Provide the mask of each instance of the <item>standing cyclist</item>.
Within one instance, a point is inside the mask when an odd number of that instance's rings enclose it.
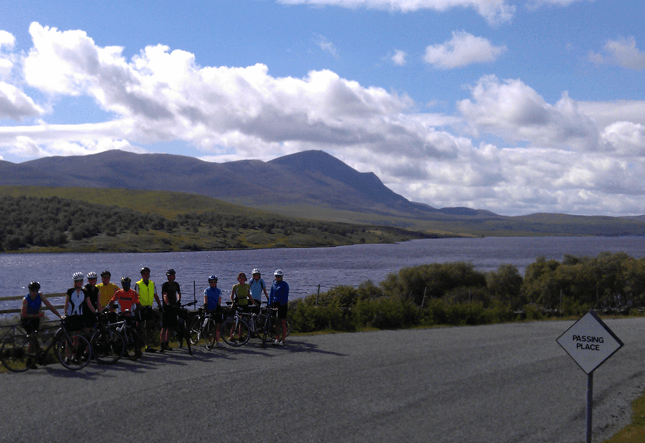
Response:
[[[204,290],[204,309],[209,312],[216,325],[215,330],[216,339],[215,346],[220,347],[224,346],[220,342],[220,326],[223,321],[223,315],[221,306],[222,296],[222,291],[217,287],[218,277],[212,274],[208,279],[209,287]]]
[[[270,290],[269,302],[273,307],[277,308],[278,320],[279,318],[282,328],[282,339],[280,339],[280,328],[276,332],[276,339],[273,344],[277,345],[284,346],[286,341],[287,331],[286,321],[288,309],[289,286],[283,279],[284,272],[280,269],[277,269],[274,273],[275,279]]]
[[[23,298],[21,313],[21,323],[27,334],[31,334],[31,333],[39,330],[40,319],[46,316],[41,310],[42,304],[43,303],[57,316],[60,318],[61,316],[51,303],[43,295],[41,291],[39,293],[40,285],[36,280],[28,284],[29,294]]]
[[[90,303],[94,309],[94,315],[89,309],[85,309],[85,313],[84,313],[86,328],[93,329],[96,325],[97,318],[95,313],[99,311],[99,296],[100,292],[96,285],[98,278],[96,272],[89,272],[87,275],[87,279],[88,283],[84,287],[83,289]]]
[[[265,283],[261,276],[260,270],[256,267],[252,272],[252,278],[249,285],[250,285],[251,293],[256,305],[255,313],[259,313],[262,299],[262,293],[263,291],[268,302],[269,298],[267,292]]]
[[[162,326],[160,337],[161,345],[161,351],[167,350],[171,350],[169,343],[170,329],[178,327],[177,309],[180,304],[181,298],[180,285],[175,281],[176,273],[174,269],[169,269],[166,271],[167,281],[162,286],[163,307]]]
[[[104,270],[101,274],[101,278],[102,282],[96,286],[99,291],[99,310],[101,311],[108,306],[110,300],[114,294],[119,288],[117,285],[110,282],[111,274],[108,270]]]
[[[145,352],[156,352],[156,350],[150,347],[152,336],[151,330],[153,326],[154,313],[152,309],[153,301],[156,301],[158,307],[161,309],[161,304],[154,282],[150,280],[150,269],[147,267],[143,267],[140,272],[142,278],[136,283],[135,290],[138,294],[141,307],[140,314],[142,333],[145,346]]]

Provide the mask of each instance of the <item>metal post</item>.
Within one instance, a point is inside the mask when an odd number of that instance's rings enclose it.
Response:
[[[318,306],[318,298],[320,294],[320,284],[318,284],[318,288],[316,298],[316,306]]]
[[[586,443],[592,443],[592,413],[593,391],[593,371],[587,375],[587,395],[586,418]]]
[[[194,294],[194,300],[196,303],[196,283],[194,280],[193,284]],[[196,305],[197,304],[193,305],[193,310],[196,310]]]

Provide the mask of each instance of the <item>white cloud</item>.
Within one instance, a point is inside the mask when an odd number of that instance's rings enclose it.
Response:
[[[287,4],[304,4],[320,6],[335,6],[347,8],[358,8],[375,9],[405,12],[411,12],[426,9],[442,12],[454,8],[473,8],[491,24],[497,24],[510,21],[514,14],[516,6],[507,4],[506,0],[276,0],[280,3]]]
[[[602,53],[590,53],[589,58],[593,63],[600,64],[614,64],[628,69],[641,70],[645,69],[645,52],[640,51],[636,46],[636,42],[634,36],[626,39],[610,40],[604,45]]]
[[[526,141],[535,146],[549,146],[588,151],[601,149],[598,128],[591,118],[579,111],[577,104],[565,91],[560,100],[553,105],[549,104],[534,90],[519,80],[506,80],[502,83],[494,76],[484,76],[471,88],[472,98],[460,101],[457,105],[459,110],[468,123],[470,129],[475,136],[482,131],[494,134],[513,142]]]
[[[42,108],[35,104],[34,101],[23,92],[13,85],[0,81],[0,119],[5,118],[9,118],[15,120],[21,120],[26,117],[35,116],[39,115],[43,112]]]
[[[0,30],[0,80],[7,79],[10,77],[14,64],[15,56],[9,52],[14,47],[15,41],[15,37],[7,31]]]
[[[396,50],[394,54],[391,58],[391,60],[394,64],[398,66],[402,66],[406,64],[406,61],[407,53],[401,50]]]
[[[575,3],[585,0],[532,0],[527,3],[527,7],[530,9],[535,9],[541,6],[568,6]],[[590,0],[588,1],[594,1]]]
[[[11,49],[14,47],[15,41],[15,37],[10,33],[6,31],[2,30],[0,30],[0,49],[4,48]]]
[[[328,39],[322,35],[318,35],[315,39],[317,45],[323,52],[327,52],[333,56],[338,58],[338,51],[334,44]]]
[[[389,187],[411,199],[437,206],[463,206],[487,209],[506,214],[521,214],[538,211],[589,214],[637,214],[645,207],[645,181],[641,173],[645,166],[645,102],[630,101],[599,103],[574,101],[566,92],[553,105],[521,80],[499,80],[493,76],[482,77],[471,89],[471,98],[458,102],[459,116],[419,112],[411,98],[345,79],[328,70],[313,71],[303,78],[273,77],[263,63],[247,67],[199,67],[191,53],[160,46],[148,47],[127,61],[119,48],[100,48],[82,31],[64,32],[34,24],[31,28],[35,43],[22,63],[28,85],[50,94],[87,96],[115,117],[112,121],[78,125],[48,125],[0,126],[0,152],[27,158],[50,155],[88,154],[116,148],[142,152],[140,145],[153,142],[179,140],[199,146],[208,160],[267,159],[307,149],[323,149],[362,171],[374,171]],[[506,139],[509,145],[500,147],[479,136],[486,132]],[[457,135],[456,130],[468,130],[469,136]],[[12,85],[14,95],[21,92]]]
[[[495,61],[498,57],[506,51],[506,46],[494,46],[486,39],[481,37],[477,37],[464,31],[453,31],[451,39],[441,44],[427,46],[423,59],[426,63],[430,64],[439,69],[450,69],[463,67],[475,63],[487,63]]]

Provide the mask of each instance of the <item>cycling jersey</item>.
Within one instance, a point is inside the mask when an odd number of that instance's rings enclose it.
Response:
[[[33,300],[30,296],[31,295],[24,296],[27,301],[27,315],[35,315],[39,314],[41,308],[42,302],[42,300],[39,292]]]
[[[162,294],[166,294],[166,298],[169,300],[167,304],[164,298],[164,306],[169,305],[173,306],[177,304],[178,300],[177,295],[181,293],[179,284],[174,281],[168,281],[163,283],[162,288]]]
[[[115,292],[121,289],[116,285],[112,283],[108,283],[107,286],[101,283],[95,286],[99,289],[99,309],[102,309],[108,305]]]
[[[250,286],[247,284],[240,285],[239,283],[233,286],[233,293],[235,294],[235,298],[239,306],[247,306],[249,303],[248,297],[250,294]]]
[[[126,291],[122,289],[116,291],[110,301],[113,302],[118,302],[121,312],[124,312],[129,309],[132,313],[133,312],[137,303],[139,303],[139,298],[138,294],[134,291],[130,289]]]
[[[262,291],[265,287],[265,283],[263,279],[261,278],[257,280],[253,279],[252,278],[249,285],[251,290],[252,295],[255,300],[261,301],[262,297]]]
[[[204,290],[204,295],[207,299],[207,309],[210,311],[215,310],[219,304],[220,298],[222,293],[220,289],[216,288],[209,287]]]
[[[69,316],[83,315],[84,309],[84,304],[86,296],[85,292],[81,289],[71,288],[67,291],[68,303],[66,315]]]
[[[277,303],[283,305],[288,303],[289,287],[287,283],[283,281],[278,282],[274,281],[270,291],[270,304]]]

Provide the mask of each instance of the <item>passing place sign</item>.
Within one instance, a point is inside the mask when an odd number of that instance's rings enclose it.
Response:
[[[581,318],[557,339],[558,344],[566,351],[581,368],[585,373],[589,374],[593,371],[624,345],[621,341],[604,323],[593,311],[589,311],[586,315]]]

